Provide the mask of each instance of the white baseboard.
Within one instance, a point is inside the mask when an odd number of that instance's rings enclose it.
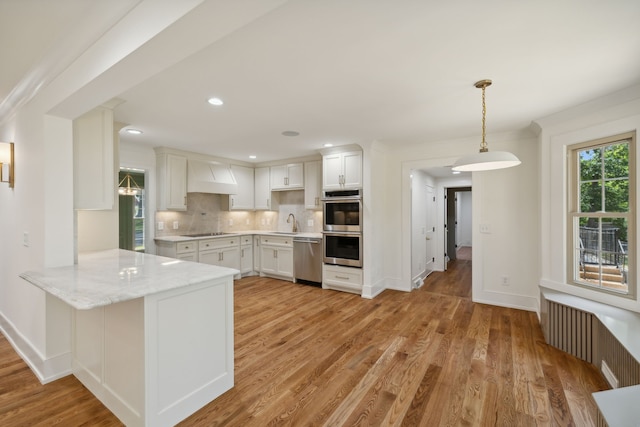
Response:
[[[7,339],[14,349],[23,360],[31,369],[41,383],[45,384],[66,376],[72,374],[72,357],[70,352],[62,354],[49,358],[44,358],[33,346],[26,338],[21,335],[2,313],[0,313],[0,331]]]

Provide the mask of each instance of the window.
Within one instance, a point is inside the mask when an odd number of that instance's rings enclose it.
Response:
[[[630,288],[629,283],[635,284],[635,190],[635,132],[595,141],[570,146],[569,183],[570,267],[569,276],[574,284],[620,295],[633,296],[635,289]]]

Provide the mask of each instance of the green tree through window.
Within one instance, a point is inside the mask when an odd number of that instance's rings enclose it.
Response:
[[[580,144],[571,150],[573,178],[569,180],[573,187],[570,213],[572,224],[572,276],[575,283],[614,292],[629,294],[629,278],[631,271],[629,249],[635,246],[628,244],[634,222],[631,219],[633,196],[630,191],[630,184],[634,173],[632,152],[634,147],[634,135],[630,134],[590,143]]]

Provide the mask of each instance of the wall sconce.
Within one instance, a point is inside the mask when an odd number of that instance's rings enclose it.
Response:
[[[0,142],[0,182],[7,182],[10,188],[14,188],[14,143]]]

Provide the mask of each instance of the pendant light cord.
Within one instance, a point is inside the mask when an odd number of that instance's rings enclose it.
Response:
[[[487,152],[488,150],[487,144],[485,139],[486,131],[486,111],[485,94],[486,84],[481,85],[482,93],[482,140],[481,147],[479,151],[482,152]]]

